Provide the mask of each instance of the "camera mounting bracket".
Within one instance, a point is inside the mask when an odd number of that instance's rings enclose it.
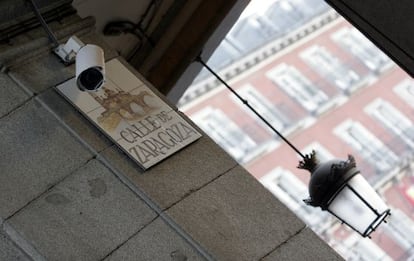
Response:
[[[66,64],[70,64],[74,62],[75,62],[76,55],[81,48],[85,45],[79,38],[75,36],[71,36],[65,44],[61,44],[57,47],[54,49],[54,53],[60,57],[62,61]]]

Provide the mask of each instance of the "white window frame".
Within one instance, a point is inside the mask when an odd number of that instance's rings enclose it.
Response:
[[[365,112],[374,118],[382,123],[387,128],[393,132],[397,136],[402,138],[410,147],[414,148],[414,126],[412,122],[401,112],[397,109],[390,103],[380,98],[377,98],[365,107]]]
[[[309,154],[314,150],[316,153],[317,159],[321,162],[326,162],[326,161],[334,159],[334,157],[332,153],[330,152],[323,146],[318,142],[312,142],[301,150],[302,154],[305,155]]]
[[[278,167],[262,177],[259,180],[262,184],[264,186],[274,195],[293,211],[296,211],[301,208],[301,197],[303,196],[302,200],[306,197],[307,189],[305,184],[291,173],[287,170],[280,167]],[[295,191],[293,194],[297,194],[296,196],[292,196],[291,190],[287,191],[280,186],[279,187],[280,181],[283,177],[297,185],[294,186]]]
[[[386,55],[370,41],[361,33],[355,28],[343,27],[343,28],[332,34],[331,38],[344,49],[351,53],[364,63],[365,66],[371,70],[379,73],[385,70],[390,68],[394,65],[387,55]]]
[[[324,104],[329,100],[328,96],[321,90],[319,89],[307,78],[298,70],[293,66],[282,63],[265,74],[270,79],[285,92],[291,97],[293,98],[301,105],[310,112],[315,112]]]
[[[346,142],[358,152],[362,156],[380,171],[383,172],[388,171],[395,167],[398,162],[398,157],[385,145],[367,129],[359,122],[348,119],[343,122],[334,129],[334,133]]]
[[[393,89],[396,94],[401,98],[409,105],[413,107],[414,107],[414,81],[411,79],[407,78],[396,85]]]
[[[291,172],[281,167],[277,167],[259,179],[263,186],[267,189],[277,198],[300,217],[300,218],[311,226],[314,231],[323,231],[329,227],[331,218],[327,212],[322,212],[318,209],[307,205],[303,202],[303,199],[307,198],[309,195],[307,186]]]
[[[357,88],[360,87],[360,83],[362,79],[361,76],[347,66],[341,61],[336,57],[329,52],[325,47],[318,45],[313,45],[300,53],[300,57],[314,70],[329,81],[331,82],[341,89],[345,91],[352,91]]]
[[[247,84],[236,90],[254,109],[276,129],[279,131],[283,131],[287,129],[291,124],[291,122],[286,115],[279,111],[275,105],[270,102],[267,98],[258,91],[251,84]],[[240,105],[244,110],[248,110],[249,114],[253,113],[243,104],[237,100],[236,103]],[[273,132],[270,128],[266,126],[266,129],[273,134]],[[256,115],[252,115],[253,119],[258,119]],[[263,123],[260,121],[261,125]]]
[[[414,224],[413,220],[402,211],[397,208],[392,208],[391,210],[393,214],[390,217],[390,225],[384,227],[385,232],[392,238],[404,249],[408,251],[412,249],[412,246],[414,242]],[[411,258],[414,256],[411,251]],[[413,259],[406,259],[411,260]]]
[[[369,261],[373,260],[388,261],[392,261],[392,260],[383,249],[378,246],[374,241],[369,238],[361,238],[359,234],[354,233],[349,236],[343,240],[336,242],[338,246],[339,253],[347,260]]]
[[[220,109],[209,106],[192,115],[192,120],[218,144],[239,162],[244,163],[249,154],[256,149],[257,145],[242,129],[223,112]]]

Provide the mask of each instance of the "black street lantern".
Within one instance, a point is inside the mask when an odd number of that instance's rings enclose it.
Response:
[[[356,168],[356,164],[353,156],[349,155],[346,161],[336,159],[323,163],[319,163],[316,158],[314,150],[311,154],[305,156],[304,160],[300,162],[298,168],[310,170],[311,174],[311,178],[309,184],[309,191],[310,197],[303,202],[315,207],[321,207],[322,210],[326,210],[335,216],[364,237],[368,237],[385,219],[390,214],[390,210],[379,196],[360,173],[360,171]]]
[[[333,160],[323,163],[319,163],[316,158],[314,150],[311,154],[305,156],[287,139],[276,129],[242,97],[218,75],[198,56],[196,60],[200,63],[210,72],[226,87],[250,110],[300,156],[304,159],[299,164],[299,168],[306,169],[311,172],[311,177],[309,185],[310,199],[303,200],[309,205],[322,208],[322,210],[326,210],[356,231],[364,237],[368,237],[385,219],[390,214],[390,210],[375,191],[364,178],[356,167],[355,161],[353,156],[349,156],[347,161],[339,160]]]

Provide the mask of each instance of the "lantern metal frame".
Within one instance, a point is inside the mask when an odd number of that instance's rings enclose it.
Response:
[[[308,205],[316,207],[321,207],[321,209],[327,211],[337,218],[342,222],[364,237],[369,237],[372,232],[384,221],[386,223],[386,218],[391,214],[390,209],[380,212],[357,191],[349,182],[354,177],[361,173],[356,167],[356,163],[354,158],[352,155],[348,155],[348,160],[345,161],[337,159],[320,164],[317,159],[315,150],[312,153],[305,156],[304,160],[299,162],[298,168],[307,170],[311,172],[311,179],[309,183],[309,189],[310,197],[303,201]],[[376,217],[367,227],[364,232],[360,232],[358,229],[329,209],[329,207],[335,199],[345,188],[349,188],[364,204],[366,207],[374,213]]]
[[[391,211],[392,210],[388,209],[382,213],[379,213],[376,209],[372,207],[372,205],[368,202],[353,188],[349,184],[345,184],[345,185],[341,190],[345,187],[348,187],[361,201],[365,203],[365,204],[377,217],[367,228],[363,233],[362,233],[349,223],[345,221],[335,214],[335,213],[328,209],[327,211],[337,218],[344,224],[345,224],[358,233],[362,236],[365,237],[371,238],[370,234],[376,230],[376,229],[382,222],[387,223],[386,217],[387,218],[390,214],[391,216]],[[338,194],[341,192],[340,190]]]

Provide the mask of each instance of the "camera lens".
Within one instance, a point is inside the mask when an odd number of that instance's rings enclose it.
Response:
[[[94,91],[98,89],[102,86],[104,79],[103,75],[99,67],[98,68],[94,67],[87,69],[80,74],[78,78],[78,84],[81,88],[85,90]]]

